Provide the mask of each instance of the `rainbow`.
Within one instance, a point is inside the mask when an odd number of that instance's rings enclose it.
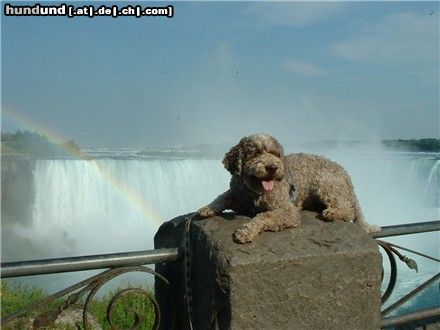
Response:
[[[92,159],[88,159],[79,154],[78,154],[67,148],[60,145],[60,148],[71,157],[89,162],[89,166],[93,173],[100,177],[108,186],[129,202],[143,217],[147,221],[154,227],[160,226],[164,221],[163,217],[159,215],[148,201],[144,199],[134,190],[128,185],[120,180],[109,172],[105,165],[99,163]],[[9,109],[2,109],[1,114],[1,119],[9,122],[19,129],[32,131],[46,136],[50,141],[61,144],[67,141],[68,139],[58,132],[37,120],[15,110],[13,111]]]

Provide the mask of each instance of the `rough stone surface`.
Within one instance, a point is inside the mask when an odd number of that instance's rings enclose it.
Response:
[[[78,325],[82,326],[83,318],[83,308],[77,308],[73,307],[63,311],[58,317],[54,323],[54,327],[58,329],[63,329],[67,330],[72,329],[78,329]],[[90,329],[98,330],[102,329],[97,320],[89,313],[87,313],[87,318]]]
[[[340,222],[327,223],[317,219],[315,213],[303,211],[300,227],[275,233],[269,232],[262,233],[252,243],[243,245],[232,242],[232,234],[236,228],[247,222],[249,218],[226,213],[220,216],[195,222],[191,229],[192,257],[193,325],[195,329],[379,329],[380,307],[381,257],[375,241],[358,226],[350,223]],[[171,288],[156,283],[156,295],[162,310],[162,328],[167,329],[187,329],[183,299],[182,263],[178,261],[174,263],[157,265],[156,269],[171,281]],[[179,217],[163,225],[155,235],[155,248],[180,246],[183,232],[184,217]]]

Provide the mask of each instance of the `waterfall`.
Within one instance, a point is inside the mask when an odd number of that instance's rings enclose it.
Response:
[[[223,167],[220,160],[198,159],[152,159],[137,157],[104,157],[88,160],[78,160],[66,159],[37,161],[32,171],[33,181],[28,184],[35,194],[28,224],[18,223],[2,228],[2,256],[5,261],[118,252],[153,248],[153,237],[160,223],[186,213],[191,212],[208,203],[227,189],[230,175]],[[393,153],[327,152],[326,156],[342,164],[351,176],[365,216],[368,221],[382,226],[403,223],[436,220],[439,216],[440,155],[435,153]],[[438,257],[439,253],[439,241],[438,232],[390,239],[392,241]],[[415,281],[419,283],[428,276],[422,275],[429,271],[434,272],[438,265],[420,262],[419,266],[421,274],[416,275],[402,267],[400,274],[400,287]],[[71,274],[62,274],[63,280],[58,281],[57,288],[67,283]],[[30,283],[37,283],[34,277]]]
[[[212,160],[137,160],[99,159],[97,160],[46,160],[37,162],[34,173],[35,202],[33,212],[33,229],[37,232],[60,230],[68,237],[76,241],[78,254],[99,253],[146,249],[153,248],[152,239],[160,224],[183,213],[193,212],[219,194],[228,186],[228,173],[223,170],[220,162]]]
[[[440,155],[435,153],[330,153],[326,155],[343,165],[351,175],[354,186],[367,221],[383,226],[387,225],[439,220],[440,216]],[[397,259],[398,273],[395,292],[387,305],[391,304],[431,277],[439,271],[438,263],[403,251],[403,253],[416,261],[419,269],[418,273],[411,269]],[[440,252],[440,239],[439,232],[421,234],[387,238],[384,240],[439,258]],[[438,307],[439,296],[438,285],[432,285],[408,303],[395,311],[394,315],[432,307]],[[389,268],[385,268],[385,276],[388,275]]]
[[[32,257],[43,258],[67,255],[102,253],[153,248],[152,240],[155,232],[162,222],[183,214],[197,210],[227,189],[230,175],[223,167],[220,160],[196,159],[142,159],[101,158],[89,160],[39,160],[33,168],[33,182],[29,183],[34,191],[31,225],[21,229],[16,234],[22,236],[34,254],[28,256],[18,253],[15,257]],[[386,225],[438,219],[439,206],[440,160],[438,154],[409,153],[361,153],[335,152],[325,155],[344,166],[351,176],[366,219],[381,226]],[[13,257],[6,255],[7,260]]]

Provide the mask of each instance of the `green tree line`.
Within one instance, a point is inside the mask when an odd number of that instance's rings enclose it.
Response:
[[[388,147],[399,150],[411,151],[428,152],[440,152],[440,139],[430,138],[426,138],[422,139],[410,139],[406,140],[402,139],[394,140],[382,140],[383,144]]]
[[[80,155],[80,149],[73,140],[59,144],[51,142],[46,136],[35,132],[17,130],[15,133],[1,133],[2,154],[23,155],[40,158],[41,157],[63,157],[76,155]]]

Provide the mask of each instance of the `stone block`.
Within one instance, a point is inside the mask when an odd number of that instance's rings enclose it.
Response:
[[[357,225],[343,222],[324,222],[318,219],[316,213],[302,211],[302,223],[299,227],[275,233],[267,232],[261,234],[250,244],[238,244],[232,241],[233,230],[251,219],[230,213],[212,218],[194,222],[191,228],[193,312],[192,319],[194,329],[378,329],[380,321],[380,292],[382,260],[376,242]],[[156,269],[171,281],[171,288],[166,288],[159,283],[156,284],[156,294],[162,309],[163,329],[184,329],[188,327],[183,300],[183,283],[182,260],[173,263],[156,265]],[[185,217],[179,217],[163,225],[155,235],[155,248],[181,246]]]

